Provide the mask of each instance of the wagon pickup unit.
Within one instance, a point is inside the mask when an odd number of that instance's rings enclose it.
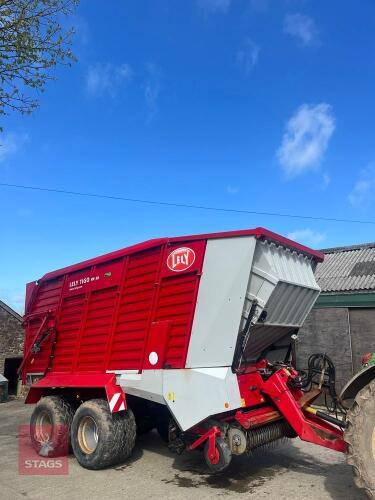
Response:
[[[25,351],[21,370],[23,381],[32,383],[25,403],[37,403],[31,419],[31,437],[34,447],[42,454],[56,455],[67,452],[70,444],[79,463],[86,468],[101,469],[124,460],[131,454],[137,434],[156,428],[172,450],[180,453],[194,449],[202,449],[209,468],[214,472],[223,471],[229,464],[233,454],[239,455],[284,437],[296,437],[344,453],[349,448],[343,433],[349,422],[310,406],[322,391],[331,391],[336,410],[344,408],[333,392],[334,370],[329,359],[323,355],[312,357],[307,374],[296,371],[294,349],[298,331],[321,292],[314,278],[314,267],[324,258],[322,254],[265,229],[255,229],[150,240],[124,249],[49,273],[26,286]]]

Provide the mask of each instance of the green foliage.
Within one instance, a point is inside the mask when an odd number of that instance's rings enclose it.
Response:
[[[79,0],[0,0],[0,115],[6,115],[12,110],[24,113],[31,113],[38,105],[37,92],[43,91],[47,81],[54,78],[52,70],[57,64],[64,64],[71,65],[75,58],[71,51],[71,42],[74,29],[65,29],[63,22],[65,17],[72,13]]]

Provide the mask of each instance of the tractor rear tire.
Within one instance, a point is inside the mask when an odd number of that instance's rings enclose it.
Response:
[[[354,475],[354,480],[357,486],[365,490],[370,499],[375,499],[375,379],[358,392],[352,407],[347,415],[347,421],[348,425],[344,437],[348,445],[347,458],[347,462],[352,466]]]
[[[34,448],[40,456],[50,457],[65,456],[69,454],[70,436],[70,429],[74,413],[72,406],[63,398],[59,396],[46,396],[39,400],[31,416],[30,423],[30,435],[32,444]]]
[[[73,419],[71,430],[71,441],[74,454],[81,466],[88,469],[97,470],[106,468],[124,461],[130,456],[134,447],[136,438],[136,424],[133,412],[129,409],[111,414],[107,400],[100,399],[93,399],[85,402],[79,407]]]

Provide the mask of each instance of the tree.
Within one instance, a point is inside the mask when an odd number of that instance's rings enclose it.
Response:
[[[52,70],[57,64],[64,64],[71,65],[75,58],[71,50],[72,36],[75,30],[64,28],[62,22],[64,18],[73,12],[79,0],[0,0],[0,115],[4,115],[12,111],[23,113],[30,113],[38,106],[37,91],[43,91],[47,81],[54,78]]]

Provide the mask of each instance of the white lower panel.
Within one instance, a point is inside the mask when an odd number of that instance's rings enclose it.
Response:
[[[164,399],[162,386],[163,382],[163,370],[146,370],[141,373],[133,373],[121,374],[117,376],[117,382],[121,387],[125,394],[129,394],[162,404],[166,404]]]
[[[236,375],[232,373],[230,366],[217,368],[187,369],[165,370],[145,370],[141,373],[123,373],[117,375],[117,382],[125,393],[140,397],[148,400],[167,405],[182,430],[187,430],[212,415],[232,410],[241,407],[241,399]]]
[[[185,369],[171,370],[163,370],[163,392],[164,398],[175,419],[183,431],[188,429],[210,416],[216,414],[232,410],[241,407],[241,399],[236,375],[233,374],[230,367],[221,367],[219,368]]]
[[[232,373],[230,366],[217,368],[158,370],[145,370],[141,373],[117,374],[117,382],[125,393],[140,397],[155,402],[168,405],[176,421],[183,431],[187,430],[212,415],[232,410],[241,407],[241,398],[236,375]]]

